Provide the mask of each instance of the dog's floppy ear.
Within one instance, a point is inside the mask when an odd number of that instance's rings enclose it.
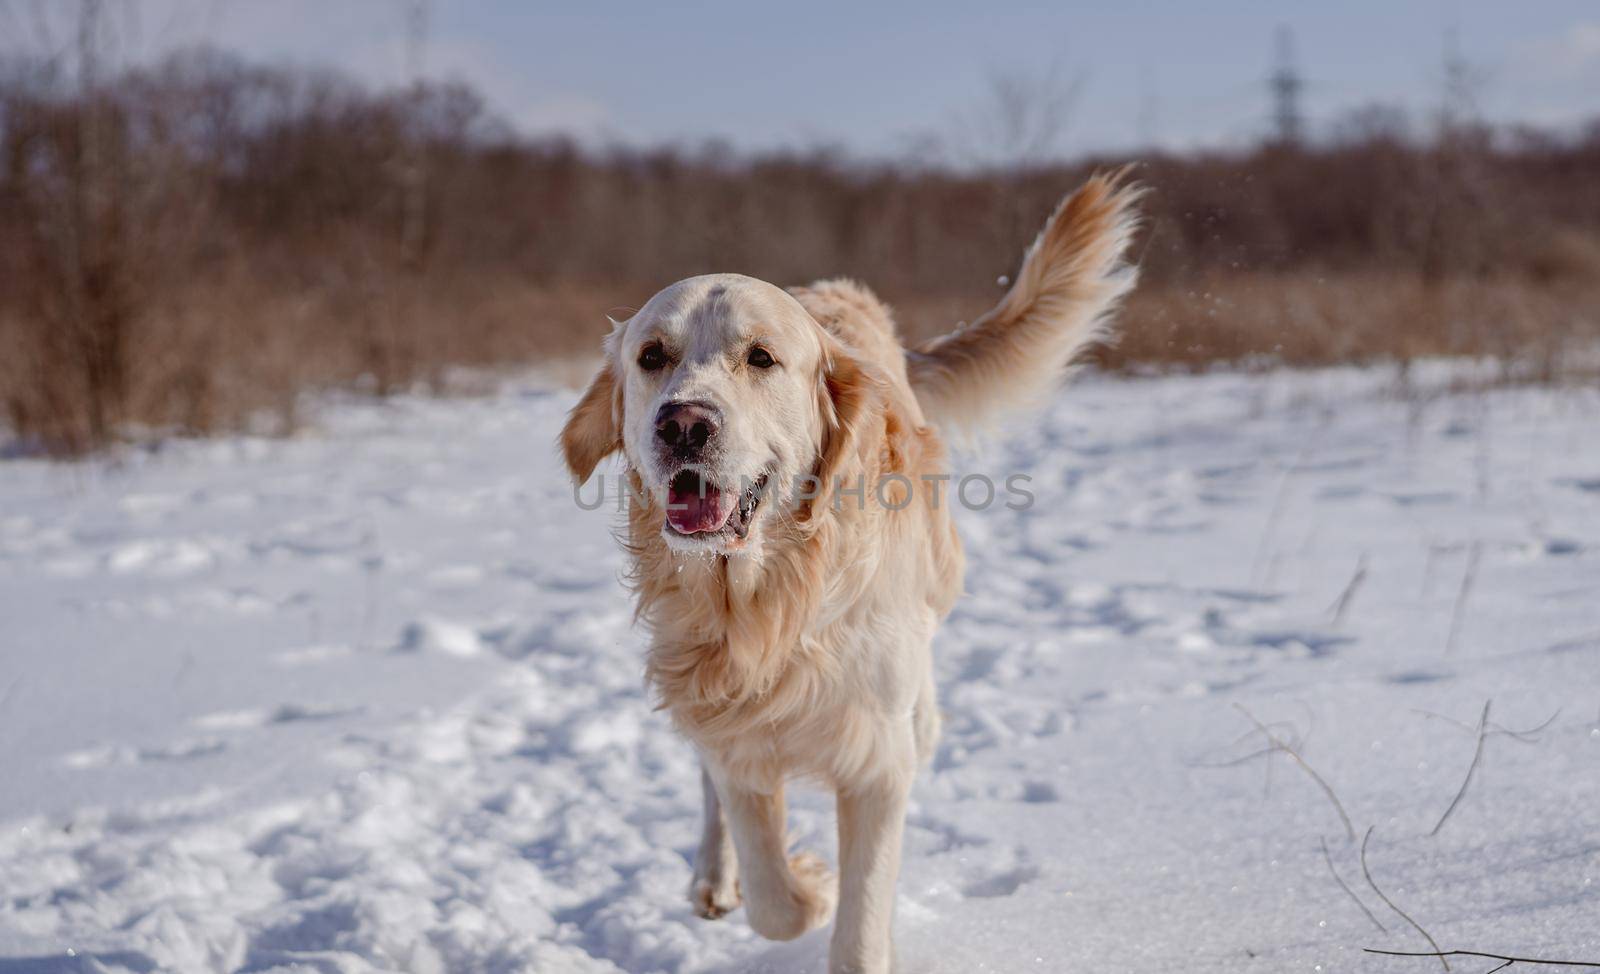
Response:
[[[868,424],[881,412],[882,382],[874,370],[838,341],[829,336],[825,339],[817,392],[819,409],[823,420],[823,440],[814,474],[817,481],[816,498],[808,502],[803,513],[808,520],[818,500],[826,504],[837,486],[834,480],[844,478],[859,454]]]
[[[612,365],[608,359],[600,368],[581,399],[571,411],[560,437],[564,457],[570,473],[580,484],[586,481],[600,461],[622,447],[619,423],[621,408],[621,388],[615,377]]]
[[[612,320],[613,329],[605,342],[605,358],[584,394],[570,412],[560,436],[561,446],[568,469],[579,484],[585,483],[599,462],[622,448],[621,429],[623,406],[622,386],[615,371],[615,350],[625,323]]]

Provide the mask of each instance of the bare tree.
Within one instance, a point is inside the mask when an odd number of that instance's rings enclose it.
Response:
[[[1039,71],[1013,66],[992,70],[982,99],[956,114],[952,131],[952,145],[957,161],[980,169],[1023,170],[1038,168],[1058,158],[1079,98],[1088,81],[1082,73],[1067,75],[1059,62]]]
[[[425,80],[425,61],[429,11],[427,0],[406,0],[406,56],[409,87],[406,102],[407,122],[400,166],[403,214],[401,235],[402,265],[413,272],[421,266],[426,232],[427,198],[426,136],[423,117],[427,95]]]

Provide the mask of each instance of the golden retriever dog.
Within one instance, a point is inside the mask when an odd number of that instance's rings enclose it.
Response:
[[[940,726],[931,654],[932,635],[962,590],[963,554],[951,514],[942,428],[983,429],[999,412],[1048,395],[1079,351],[1098,337],[1135,276],[1123,257],[1134,229],[1137,191],[1113,177],[1095,177],[1060,205],[1027,253],[1014,282],[998,305],[975,323],[911,350],[901,346],[889,309],[861,285],[838,279],[787,290],[737,274],[702,275],[668,286],[608,335],[603,363],[560,434],[566,463],[581,485],[604,457],[621,452],[632,496],[625,535],[640,618],[651,635],[646,676],[661,705],[702,758],[705,822],[689,896],[698,915],[715,919],[744,904],[752,928],[769,939],[792,939],[836,916],[828,958],[831,972],[889,972],[894,961],[891,934],[906,803],[917,768],[933,753]],[[817,781],[837,795],[838,879],[813,855],[788,852],[784,784],[795,777]]]

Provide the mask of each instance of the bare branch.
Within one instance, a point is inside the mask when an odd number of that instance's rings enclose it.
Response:
[[[1059,63],[1038,74],[1013,68],[993,70],[983,102],[956,117],[956,134],[962,154],[981,166],[1025,168],[1042,164],[1058,149],[1086,81],[1082,74],[1064,79]]]
[[[1372,948],[1363,948],[1364,952],[1381,955],[1413,957],[1435,957],[1442,958],[1451,956],[1474,957],[1504,961],[1502,965],[1493,970],[1499,970],[1514,963],[1554,966],[1600,968],[1600,962],[1575,961],[1532,958],[1469,950],[1461,950],[1422,952],[1395,951]]]
[[[1433,937],[1419,924],[1393,902],[1377,885],[1371,874],[1367,861],[1367,847],[1375,829],[1370,826],[1362,840],[1360,851],[1360,861],[1363,874],[1368,884],[1379,898],[1393,911],[1424,937],[1434,950],[1433,954],[1418,954],[1412,956],[1437,956],[1446,972],[1451,970],[1448,960]]]

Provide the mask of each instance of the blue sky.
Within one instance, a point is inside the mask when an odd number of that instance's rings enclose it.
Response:
[[[1282,24],[1294,32],[1299,67],[1308,80],[1304,109],[1313,125],[1325,125],[1352,107],[1379,101],[1425,114],[1439,104],[1446,32],[1451,31],[1481,80],[1476,95],[1488,118],[1561,126],[1600,110],[1600,4],[1592,0],[1545,0],[1519,4],[1478,0],[1347,0],[1343,2],[1175,2],[962,4],[931,0],[915,3],[552,3],[503,0],[431,0],[427,63],[431,76],[466,80],[482,90],[497,111],[526,132],[567,131],[589,140],[647,144],[722,139],[746,150],[835,144],[861,155],[896,155],[936,142],[949,146],[979,138],[960,121],[982,115],[989,78],[999,72],[1078,88],[1055,153],[1131,148],[1150,139],[1172,147],[1245,143],[1266,131],[1268,100],[1263,79],[1272,66],[1274,31]],[[140,59],[180,45],[207,42],[262,58],[334,65],[379,85],[404,78],[405,0],[143,0],[135,29],[125,30],[125,57]],[[8,45],[29,42],[41,3],[60,11],[58,0],[0,0],[12,9]]]

